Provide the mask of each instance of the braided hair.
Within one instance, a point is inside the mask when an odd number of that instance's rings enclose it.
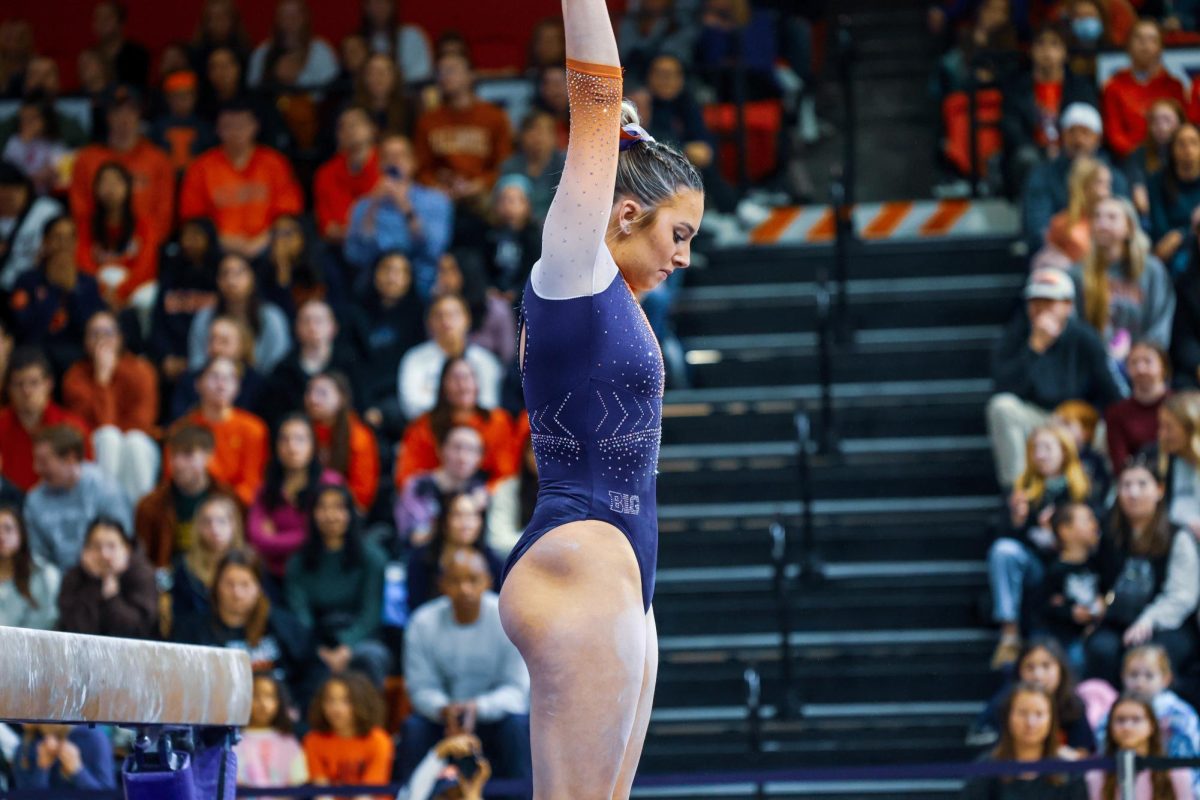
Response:
[[[640,127],[637,109],[631,101],[625,100],[622,104],[621,122],[622,138],[615,185],[614,202],[627,198],[636,200],[646,211],[644,222],[648,224],[658,207],[685,188],[704,193],[703,180],[694,165],[677,149],[654,139]]]

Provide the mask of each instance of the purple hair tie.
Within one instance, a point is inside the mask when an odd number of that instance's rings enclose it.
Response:
[[[639,141],[652,142],[656,141],[645,129],[638,125],[634,124],[622,126],[619,145],[619,151],[626,151]]]

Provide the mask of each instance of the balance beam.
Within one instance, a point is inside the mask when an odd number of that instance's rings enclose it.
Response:
[[[0,719],[24,722],[171,725],[243,726],[249,722],[252,692],[252,674],[248,654],[238,650],[0,627]]]

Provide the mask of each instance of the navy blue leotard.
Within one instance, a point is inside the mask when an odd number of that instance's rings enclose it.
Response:
[[[628,538],[640,567],[644,608],[649,610],[654,590],[658,535],[655,490],[660,437],[664,375],[661,350],[638,303],[603,241],[615,176],[621,82],[608,68],[570,63],[568,73],[572,104],[572,130],[566,170],[545,227],[543,255],[524,290],[522,308],[524,343],[522,377],[539,477],[539,492],[532,519],[508,559],[505,574],[545,532],[571,521],[597,520],[612,524]]]

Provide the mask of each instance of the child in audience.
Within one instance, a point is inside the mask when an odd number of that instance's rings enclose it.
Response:
[[[1041,626],[1063,645],[1074,674],[1083,674],[1086,668],[1082,639],[1103,612],[1103,605],[1099,593],[1099,575],[1093,554],[1099,539],[1099,527],[1093,510],[1084,503],[1066,503],[1058,505],[1049,522],[1058,543],[1058,556],[1049,566],[1042,593],[1044,598],[1041,613]]]
[[[1132,648],[1127,652],[1122,665],[1122,683],[1126,696],[1136,696],[1151,704],[1166,756],[1182,758],[1193,758],[1200,754],[1200,718],[1190,704],[1172,690],[1173,674],[1167,653],[1161,646],[1152,644]],[[1110,718],[1102,722],[1096,733],[1099,739],[1109,743],[1105,752],[1112,755]],[[1200,771],[1187,770],[1194,775],[1194,784],[1200,797]]]
[[[254,677],[250,724],[241,730],[242,738],[235,747],[238,767],[237,785],[245,787],[298,786],[309,781],[307,758],[293,732],[294,727],[290,699],[284,686],[270,674],[259,674]]]
[[[5,626],[49,630],[54,628],[58,615],[57,602],[61,577],[57,568],[31,553],[27,534],[19,508],[9,505],[0,506],[0,626]]]
[[[999,669],[1012,662],[1021,648],[1020,630],[1024,594],[1040,585],[1044,576],[1045,563],[1057,545],[1048,524],[1055,506],[1062,502],[1086,502],[1091,494],[1091,486],[1078,455],[1072,434],[1061,426],[1050,424],[1036,428],[1027,441],[1026,468],[1015,484],[1009,500],[1011,532],[993,543],[988,555],[989,579],[992,593],[994,618],[1001,626],[1001,639],[993,655],[991,668]]]
[[[1062,646],[1050,638],[1035,638],[1024,647],[1016,661],[1015,678],[1019,685],[1032,685],[1047,693],[1053,700],[1060,738],[1056,751],[1067,757],[1079,757],[1095,751],[1096,745],[1095,736],[1085,715],[1084,705],[1075,690],[1075,681]],[[986,743],[988,731],[994,737],[996,731],[1002,731],[1001,724],[1005,717],[1002,712],[1005,691],[1001,690],[982,713],[969,743]]]
[[[364,676],[351,672],[330,678],[323,684],[311,705],[308,718],[310,730],[304,737],[303,748],[307,759],[310,782],[319,785],[358,784],[386,784],[391,778],[395,746],[383,727],[384,702],[375,688]]]
[[[1057,710],[1051,693],[1041,686],[1021,681],[1014,686],[1000,707],[998,717],[1004,723],[997,746],[990,753],[987,760],[995,762],[1032,762],[1060,758],[1061,750]],[[964,800],[992,800],[996,798],[1037,798],[1041,800],[1085,800],[1086,792],[1083,782],[1077,778],[1050,774],[1004,777],[978,777],[968,781],[960,796]]]
[[[1108,718],[1108,731],[1105,741],[1105,752],[1112,754],[1129,749],[1142,757],[1161,757],[1165,754],[1162,733],[1154,711],[1149,702],[1141,696],[1125,695],[1115,703]],[[1193,796],[1190,769],[1175,769],[1168,772],[1145,770],[1139,772],[1135,779],[1134,800],[1190,800]],[[1113,772],[1093,771],[1086,775],[1090,800],[1118,800],[1117,777]]]
[[[1054,409],[1053,420],[1067,429],[1071,434],[1074,441],[1079,459],[1090,485],[1089,503],[1096,509],[1105,505],[1111,485],[1111,475],[1105,455],[1097,451],[1093,445],[1097,428],[1101,419],[1100,412],[1091,404],[1081,400],[1067,400]]]

